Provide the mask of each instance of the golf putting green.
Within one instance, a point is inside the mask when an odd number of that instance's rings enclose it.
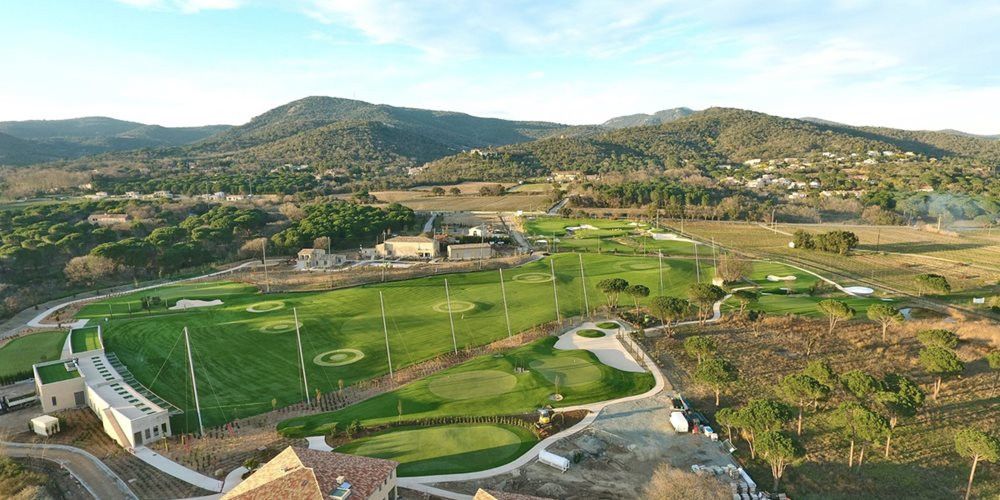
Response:
[[[521,282],[526,283],[543,283],[552,281],[552,277],[551,274],[540,273],[534,272],[525,273],[519,274],[513,277],[513,281]]]
[[[483,470],[508,463],[528,450],[537,440],[529,430],[515,426],[499,424],[452,424],[434,427],[407,427],[390,429],[384,432],[358,439],[336,449],[337,452],[394,460],[401,463],[396,473],[400,476],[417,476],[469,472]]]
[[[557,379],[560,387],[569,387],[580,386],[599,382],[602,377],[602,371],[595,365],[582,358],[547,358],[533,361],[529,363],[530,367],[537,371],[549,381],[555,384]]]
[[[658,262],[654,261],[650,262],[638,261],[629,261],[627,262],[622,262],[618,264],[619,268],[625,271],[642,271],[658,269]],[[668,266],[664,266],[666,272]]]
[[[474,303],[460,300],[453,300],[451,303],[451,312],[454,313],[464,312],[472,310],[476,307]],[[448,301],[436,303],[432,308],[435,311],[445,313],[449,313]]]
[[[587,338],[600,338],[605,336],[606,334],[598,330],[590,329],[582,329],[574,333],[579,336]]]
[[[261,313],[268,312],[281,309],[285,307],[285,303],[282,301],[265,301],[256,303],[246,308],[246,312],[257,313]]]
[[[277,321],[269,323],[259,328],[262,333],[273,334],[290,332],[295,330],[297,324],[292,320],[285,320],[281,321]],[[299,322],[297,326],[301,327],[303,323]]]
[[[460,400],[500,395],[512,391],[517,383],[517,378],[511,374],[496,370],[480,370],[466,372],[452,373],[437,377],[431,380],[428,385],[428,390],[439,397],[448,400]]]
[[[354,363],[365,357],[362,351],[355,349],[338,349],[325,352],[318,355],[313,359],[313,363],[320,366],[341,366]]]
[[[620,323],[609,321],[605,321],[607,322],[602,322],[597,324],[597,327],[604,329],[617,329],[621,327]]]

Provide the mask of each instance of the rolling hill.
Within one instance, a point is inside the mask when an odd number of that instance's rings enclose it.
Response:
[[[664,123],[668,123],[695,113],[695,111],[685,107],[680,107],[658,111],[652,114],[635,114],[617,117],[608,120],[600,125],[604,128],[615,129],[641,126],[660,125]]]

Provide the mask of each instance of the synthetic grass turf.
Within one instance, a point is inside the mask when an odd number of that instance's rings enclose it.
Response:
[[[576,335],[587,338],[600,338],[605,336],[606,334],[598,330],[590,329],[585,329],[576,331]],[[606,327],[609,328],[616,328],[617,326],[613,327]]]
[[[45,361],[51,361],[60,357],[67,333],[63,331],[52,331],[27,335],[13,340],[0,348],[0,377],[30,372],[33,364]]]
[[[97,327],[74,330],[72,333],[71,340],[71,349],[74,354],[84,352],[101,348],[101,343]]]
[[[503,424],[451,424],[432,427],[411,427],[393,428],[383,432],[358,439],[338,448],[337,452],[394,460],[402,463],[396,471],[400,477],[459,473],[483,470],[507,463],[524,453],[538,441],[530,430],[521,427]]]
[[[579,219],[551,216],[540,216],[524,221],[525,231],[530,235],[545,239],[552,249],[553,238],[558,240],[555,244],[555,250],[561,251],[565,250],[630,254],[644,251],[650,253],[661,251],[665,255],[694,255],[694,244],[689,242],[668,240],[658,240],[638,232],[649,229],[647,224],[632,225],[631,221],[599,219]],[[598,229],[581,229],[571,233],[565,229],[569,227],[578,227],[583,225],[590,225]],[[699,250],[705,255],[711,255],[711,248]]]
[[[64,363],[59,363],[57,364],[47,365],[38,368],[38,372],[43,384],[47,384],[80,377],[79,370],[67,371]]]
[[[279,423],[278,430],[289,437],[300,437],[326,434],[335,423],[341,430],[356,419],[367,425],[391,422],[399,418],[398,409],[401,403],[404,420],[451,416],[486,416],[528,413],[548,404],[559,407],[608,400],[644,392],[655,384],[652,374],[621,371],[603,364],[590,352],[582,350],[561,351],[553,349],[556,337],[548,337],[517,348],[500,357],[482,356],[338,411],[293,418]],[[507,392],[484,391],[476,397],[461,399],[444,399],[431,389],[442,379],[449,380],[456,374],[484,372],[498,372],[515,377],[517,384]],[[564,397],[557,404],[548,398],[555,392],[554,380],[557,375],[561,377],[559,393]],[[476,379],[466,390],[475,391],[489,383]]]
[[[598,327],[604,329],[617,329],[621,327],[620,323],[615,322],[607,321],[605,322],[601,322],[597,324]]]

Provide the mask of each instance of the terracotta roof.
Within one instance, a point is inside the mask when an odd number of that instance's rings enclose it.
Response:
[[[341,476],[350,483],[353,498],[366,499],[381,488],[393,474],[399,463],[388,460],[298,448],[288,447],[221,498],[225,499],[280,500],[303,499],[324,499],[339,486],[337,478]]]
[[[387,242],[394,243],[408,242],[421,243],[426,243],[434,241],[433,239],[423,236],[397,236],[387,240]]]
[[[546,497],[540,497],[528,495],[504,492],[493,490],[486,490],[479,488],[472,500],[552,500]]]

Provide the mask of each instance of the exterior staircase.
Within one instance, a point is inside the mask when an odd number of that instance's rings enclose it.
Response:
[[[114,429],[120,445],[131,453],[134,451],[129,441],[110,408],[106,408],[103,410],[107,419],[111,424]]]

